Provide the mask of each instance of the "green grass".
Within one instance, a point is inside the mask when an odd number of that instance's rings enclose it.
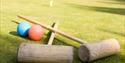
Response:
[[[16,34],[16,30],[17,24],[11,22],[11,20],[24,21],[20,19],[15,16],[20,15],[29,16],[29,18],[51,25],[53,21],[59,21],[59,29],[66,32],[79,38],[84,39],[89,42],[107,39],[112,38],[116,38],[119,42],[121,46],[121,49],[119,53],[115,55],[102,59],[91,62],[92,63],[124,63],[125,61],[125,0],[56,0],[53,7],[49,7],[49,0],[0,0],[0,44],[0,63],[16,63],[16,55],[17,49],[20,43],[27,42],[32,43],[28,41],[30,41],[34,42],[26,37],[26,38],[21,37]],[[58,34],[55,40],[54,39],[54,44],[61,45],[61,44],[66,45],[74,45],[79,46],[79,44],[75,42],[63,37],[59,35]],[[37,42],[40,43],[46,43],[47,41],[47,30],[46,33],[43,39],[43,40]],[[77,56],[74,59],[74,63],[82,63]]]

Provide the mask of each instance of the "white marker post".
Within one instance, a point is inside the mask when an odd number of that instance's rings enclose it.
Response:
[[[53,5],[53,0],[50,0],[50,7],[54,6]]]

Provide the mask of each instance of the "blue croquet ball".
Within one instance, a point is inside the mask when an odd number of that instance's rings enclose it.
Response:
[[[28,32],[31,26],[30,25],[28,22],[21,22],[17,27],[17,33],[21,36],[27,36],[28,34]]]

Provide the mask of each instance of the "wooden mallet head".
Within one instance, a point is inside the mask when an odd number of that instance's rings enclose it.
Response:
[[[85,44],[81,44],[80,49],[79,47],[78,55],[82,61],[87,62],[88,62],[99,59],[105,57],[118,53],[120,50],[120,46],[117,40],[115,39],[106,39],[108,40],[104,40],[96,42]]]

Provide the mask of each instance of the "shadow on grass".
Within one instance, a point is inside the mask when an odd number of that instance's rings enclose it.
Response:
[[[125,2],[125,0],[113,0],[116,1],[121,2]]]
[[[9,33],[9,34],[14,35],[14,36],[23,38],[28,40],[29,39],[26,35],[26,37],[22,37],[18,35],[16,31],[12,31],[10,32]]]
[[[106,1],[97,1],[95,2],[103,3],[112,4],[116,4],[125,5],[125,0],[110,0]]]
[[[5,36],[0,36],[0,63],[17,63],[17,56],[16,58],[17,54],[17,51],[18,47],[21,42],[22,41],[18,40],[17,39],[10,36],[3,35]]]
[[[104,2],[98,1],[96,2],[103,3],[112,4],[116,4],[125,5],[125,2],[114,2],[106,1]]]
[[[122,36],[124,36],[125,38],[125,34],[118,32],[105,29],[98,28],[98,30],[105,32],[106,32],[119,35]]]
[[[75,8],[83,10],[90,10],[95,11],[104,12],[108,13],[121,15],[125,15],[125,8],[117,8],[105,7],[101,7],[93,6],[89,6],[77,4],[69,3],[65,3],[68,5]]]
[[[120,54],[119,52],[118,54],[116,54],[103,58],[96,60],[95,60],[91,62],[88,63],[123,63],[125,62],[125,57],[124,59],[125,56]],[[102,62],[102,61],[103,61],[104,62]]]

